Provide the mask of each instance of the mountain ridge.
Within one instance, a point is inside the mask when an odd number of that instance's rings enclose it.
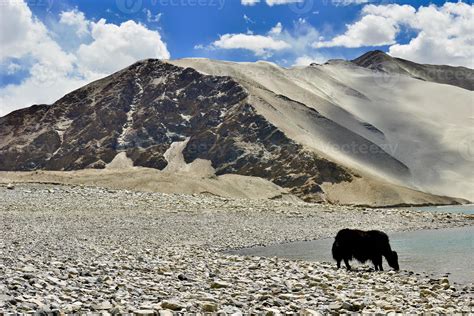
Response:
[[[163,62],[147,58],[109,76],[87,85],[68,94],[51,105],[37,105],[13,112],[0,119],[0,170],[59,170],[102,169],[120,153],[125,152],[135,166],[164,170],[168,164],[165,153],[174,142],[188,141],[182,152],[186,164],[198,159],[210,161],[217,175],[234,174],[264,178],[306,200],[316,202],[323,201],[350,204],[350,200],[330,193],[341,191],[337,188],[344,185],[349,196],[363,195],[375,196],[376,184],[366,193],[359,182],[379,184],[390,198],[393,204],[408,203],[428,204],[435,198],[438,203],[459,203],[460,200],[423,195],[410,181],[413,175],[409,166],[384,148],[386,133],[368,121],[357,118],[353,111],[339,106],[339,93],[349,100],[371,101],[367,93],[353,87],[339,78],[340,65],[330,65],[325,68],[283,69],[268,63],[247,63],[243,65],[198,59]],[[356,150],[346,153],[342,149],[354,142]],[[368,197],[359,204],[377,203]],[[396,188],[401,185],[408,187],[403,192]],[[298,81],[298,86],[284,87]],[[372,153],[360,149],[373,148]]]
[[[29,144],[26,155],[21,151],[5,151],[5,145],[0,149],[1,170],[75,170],[87,168],[103,168],[120,152],[124,150],[133,161],[135,166],[154,168],[162,170],[168,165],[164,153],[173,142],[182,141],[187,137],[192,137],[183,152],[185,162],[191,162],[198,158],[211,160],[218,174],[232,173],[258,175],[284,187],[291,187],[296,191],[316,193],[320,191],[319,184],[323,181],[346,180],[350,177],[343,169],[328,161],[319,158],[288,139],[280,132],[255,113],[245,101],[247,96],[242,88],[228,78],[202,75],[189,68],[181,68],[156,60],[146,60],[134,64],[125,71],[114,74],[120,77],[125,74],[129,77],[117,79],[112,76],[85,87],[86,91],[79,89],[64,97],[51,106],[42,105],[17,112],[2,119],[2,126],[13,126],[11,118],[36,109],[42,117],[42,122],[48,123],[50,117],[62,118],[65,102],[71,110],[63,119],[72,122],[64,140],[60,139],[58,131],[47,127],[38,129],[38,134]],[[142,106],[134,109],[137,101],[132,77],[128,76],[129,71],[155,71],[160,67],[158,78],[180,76],[178,81],[170,81],[159,90],[155,85],[153,93],[142,95],[141,103],[152,102],[153,98],[160,99],[157,104],[158,109]],[[279,157],[280,165],[260,159],[259,164],[252,165],[245,159],[240,159],[241,155],[249,155],[250,159],[257,160],[258,154],[245,153],[245,144],[258,144],[266,154]],[[102,100],[89,96],[96,94],[97,84],[109,89],[109,78],[124,83],[111,107],[108,102],[112,95],[102,95]],[[265,169],[270,168],[286,168],[285,164],[299,159],[299,166],[309,176],[289,177]],[[196,78],[199,82],[197,87],[186,87],[186,97],[178,100],[179,96],[166,89],[172,85],[176,91],[193,82]],[[205,120],[191,102],[202,94],[207,94],[208,98],[200,101],[199,107],[207,107]],[[98,119],[90,129],[79,115],[84,116],[94,116]],[[242,120],[248,125],[253,124],[259,126],[257,134],[249,130],[240,129]],[[134,129],[125,133],[130,115],[134,118]],[[148,126],[148,118],[164,113],[159,122],[154,121]],[[188,122],[192,125],[192,134],[186,124],[186,120],[180,119],[182,115],[192,115]],[[79,99],[87,92],[88,96],[85,104]],[[120,95],[123,91],[130,94],[123,101]],[[123,113],[113,115],[113,110],[123,108]],[[289,154],[297,152],[301,154],[290,158]],[[277,149],[279,143],[284,143],[285,148]],[[83,111],[74,113],[78,105]],[[225,117],[229,126],[222,126]],[[215,96],[217,100],[209,99],[208,95]],[[103,117],[107,117],[107,125],[104,125]],[[173,112],[178,103],[181,108]],[[337,174],[330,174],[333,168]],[[153,84],[153,79],[145,87]],[[193,80],[185,81],[186,76]],[[219,102],[219,107],[212,106]],[[323,178],[316,181],[319,175]],[[238,145],[239,140],[244,145]],[[228,115],[222,111],[229,111]]]
[[[458,66],[437,65],[427,64],[420,64],[407,60],[401,58],[393,57],[380,50],[376,50],[374,51],[370,51],[351,61],[358,66],[366,68],[385,72],[393,74],[401,74],[410,76],[417,79],[429,81],[444,84],[448,84],[472,91],[474,90],[474,70],[466,67]]]

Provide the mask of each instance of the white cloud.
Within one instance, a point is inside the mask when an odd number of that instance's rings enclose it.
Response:
[[[310,44],[317,40],[320,36],[319,32],[311,25],[304,19],[301,18],[294,22],[291,29],[283,28],[279,35],[276,37],[290,44],[291,48],[291,54],[296,58],[300,56],[309,55],[314,55],[314,49]]]
[[[30,10],[24,2],[18,1],[7,1],[2,7],[0,11],[0,25],[1,29],[0,36],[0,62],[4,62],[11,58],[21,59],[27,57],[32,57],[39,63],[50,67],[60,72],[68,71],[72,69],[71,64],[74,59],[74,57],[64,52],[56,42],[51,39],[45,26],[33,16]]]
[[[2,45],[2,49],[0,49],[0,59],[4,59],[8,56],[12,56],[18,58],[31,51],[31,46],[35,43],[34,38],[36,32],[39,37],[44,37],[45,30],[41,24],[32,19],[31,11],[27,7],[25,3],[20,2],[14,5],[11,3],[7,2],[0,11],[0,42]]]
[[[305,19],[300,19],[295,21],[291,29],[285,29],[280,21],[265,34],[253,34],[252,32],[233,34],[227,34],[220,36],[221,37],[206,48],[209,49],[243,49],[251,51],[258,57],[268,58],[277,54],[284,55],[284,54],[293,56],[293,60],[301,56],[314,54],[314,50],[310,44],[319,38],[319,34],[316,29],[309,24]],[[194,48],[204,48],[204,46],[200,45]]]
[[[310,56],[308,55],[304,55],[297,58],[296,59],[293,65],[294,66],[308,66],[313,63],[322,64],[326,62],[327,60],[328,59],[321,55],[314,55]]]
[[[283,28],[281,22],[278,22],[276,26],[272,28],[269,32],[269,34],[273,35],[277,35],[281,34]]]
[[[40,76],[32,76],[21,83],[21,85],[10,85],[0,88],[0,117],[5,115],[12,111],[35,104],[49,104],[58,99],[67,93],[72,91],[88,83],[93,78],[83,79],[76,77],[59,77],[52,79],[49,75],[46,80]]]
[[[6,68],[8,76],[9,75],[15,74],[17,72],[22,69],[22,66],[14,62],[10,62]]]
[[[279,5],[298,3],[302,3],[310,0],[265,0],[266,4],[270,6]],[[332,3],[337,6],[345,6],[353,4],[361,4],[370,2],[370,0],[331,0]],[[260,0],[241,0],[241,4],[244,5],[248,6],[252,6],[258,3],[260,3]],[[313,5],[315,4],[311,3],[309,4]]]
[[[97,22],[91,22],[91,34],[94,42],[87,44],[82,44],[77,51],[78,65],[86,71],[90,71],[107,74],[122,68],[138,60],[152,57],[156,58],[169,59],[170,55],[165,44],[162,41],[159,33],[148,29],[142,25],[130,20],[119,25],[106,23],[106,20],[102,19]]]
[[[243,5],[252,6],[260,2],[260,0],[241,0],[241,4]]]
[[[408,5],[388,4],[390,5],[367,5],[363,7],[362,11],[362,15],[372,15],[384,17],[398,23],[410,23],[414,18],[416,13],[416,9],[412,6]]]
[[[243,16],[244,21],[247,23],[255,24],[255,21],[254,21],[249,17],[245,14]]]
[[[125,22],[120,25],[109,24],[104,20],[93,22],[86,19],[83,13],[76,10],[61,13],[55,27],[74,29],[78,40],[84,41],[77,43],[78,50],[67,52],[62,48],[60,43],[53,38],[53,31],[47,29],[43,23],[33,16],[31,11],[24,1],[6,1],[0,11],[0,64],[7,65],[14,61],[21,68],[23,63],[34,65],[29,67],[29,77],[25,78],[20,84],[11,84],[0,88],[0,117],[16,109],[34,104],[53,102],[65,94],[91,81],[127,66],[139,59],[150,58],[169,58],[170,56],[165,44],[161,39],[160,34],[132,21]],[[3,68],[6,73],[19,70],[17,66]]]
[[[396,43],[396,37],[400,30],[400,24],[408,22],[414,17],[416,10],[412,7],[408,5],[399,5],[391,4],[383,6],[366,5],[362,10],[360,19],[354,23],[347,25],[347,31],[343,34],[335,37],[329,41],[318,41],[313,45],[318,48],[325,47],[334,47],[338,46],[349,47],[376,46],[390,45]]]
[[[65,11],[60,13],[60,23],[70,26],[74,28],[77,36],[82,37],[88,34],[89,34],[89,26],[90,22],[86,20],[84,13],[79,11],[77,9],[70,11]]]
[[[268,58],[278,54],[279,61],[285,61],[283,64],[291,66],[299,57],[318,56],[310,45],[319,38],[319,34],[316,29],[309,24],[305,19],[299,19],[293,23],[292,28],[286,28],[279,22],[265,34],[253,34],[252,32],[233,34],[225,34],[208,46],[198,45],[194,49],[243,49],[251,51],[258,57]],[[301,58],[298,63],[303,60]]]
[[[287,4],[296,3],[300,3],[306,1],[304,0],[265,0],[266,4],[270,6],[277,5]],[[241,0],[241,4],[244,5],[248,6],[252,6],[260,2],[260,0]]]
[[[152,13],[149,9],[146,10],[147,22],[152,23],[157,23],[161,20],[162,14],[163,13],[152,14]]]
[[[314,45],[316,48],[341,46],[348,47],[375,46],[394,44],[396,36],[399,30],[397,25],[391,20],[384,17],[373,15],[368,15],[351,25],[348,25],[348,29],[345,34],[337,36],[329,41],[318,42]]]
[[[460,65],[474,68],[474,53],[472,48],[474,44],[474,6],[463,2],[452,3],[448,1],[441,6],[432,5],[421,6],[417,9],[409,5],[392,4],[388,5],[366,5],[362,10],[360,19],[352,24],[347,25],[347,31],[343,34],[335,37],[328,41],[315,41],[314,48],[338,46],[347,47],[357,47],[390,45],[389,51],[391,55],[422,63]],[[403,28],[415,32],[415,36],[406,44],[400,44],[395,41]]]
[[[278,5],[287,4],[296,3],[300,3],[306,1],[304,0],[266,0],[266,2],[269,6]]]
[[[333,0],[331,1],[334,5],[339,6],[343,6],[354,5],[367,3],[372,1],[370,0]]]
[[[441,7],[437,7],[433,5],[419,8],[417,12],[416,17],[410,24],[413,29],[418,30],[418,34],[408,44],[398,44],[392,45],[389,49],[389,53],[394,56],[407,59],[421,63],[459,65],[474,68],[474,5],[459,2],[457,3],[446,3]]]
[[[277,51],[290,48],[290,45],[284,41],[275,39],[269,36],[256,35],[242,34],[226,34],[221,36],[219,40],[215,41],[213,44],[214,47],[224,49],[242,49],[249,50],[253,52],[258,56],[270,56],[273,51]]]

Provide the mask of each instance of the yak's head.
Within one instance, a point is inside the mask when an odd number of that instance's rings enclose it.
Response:
[[[386,256],[387,261],[390,267],[391,267],[396,271],[400,270],[399,269],[398,259],[398,255],[396,251],[391,251],[388,256]]]

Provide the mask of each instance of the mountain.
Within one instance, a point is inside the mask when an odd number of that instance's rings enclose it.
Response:
[[[178,147],[186,165],[199,160],[208,161],[217,176],[234,174],[265,179],[308,201],[326,201],[334,203],[377,205],[412,204],[442,204],[463,202],[443,195],[459,196],[470,199],[472,195],[470,164],[462,160],[462,151],[451,142],[451,137],[468,136],[466,115],[472,108],[470,101],[472,93],[464,89],[422,81],[403,75],[387,85],[387,74],[365,69],[350,62],[341,61],[301,68],[284,69],[267,62],[235,63],[202,59],[186,59],[166,62],[151,59],[138,62],[114,74],[70,93],[51,105],[35,105],[0,118],[0,170],[11,171],[104,169],[117,157],[125,153],[134,166],[166,170],[173,164],[170,151]],[[458,126],[457,132],[439,139],[440,133],[454,124]],[[446,109],[446,102],[457,102],[452,110]]]
[[[456,67],[441,65],[435,65],[419,64],[399,58],[392,57],[381,51],[377,50],[368,52],[352,61],[356,65],[370,69],[381,71],[394,75],[398,74],[410,76],[417,79],[456,86],[472,91],[474,90],[474,70],[464,67]]]

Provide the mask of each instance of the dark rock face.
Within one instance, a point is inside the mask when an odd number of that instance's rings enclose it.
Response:
[[[163,154],[172,142],[183,140],[197,127],[205,126],[209,122],[220,122],[218,110],[229,108],[246,97],[244,90],[229,78],[216,78],[202,75],[191,69],[183,69],[155,60],[137,63],[124,70],[70,93],[52,105],[39,105],[12,113],[0,119],[0,137],[5,140],[0,143],[0,170],[71,170],[92,167],[100,167],[111,161],[119,151],[126,151],[137,165],[163,169],[166,165]],[[189,120],[182,119],[185,115],[190,116]]]
[[[351,61],[359,66],[389,73],[402,74],[410,76],[417,79],[456,86],[472,91],[474,90],[474,70],[464,67],[456,67],[441,65],[433,65],[419,64],[404,59],[392,57],[381,51],[377,50],[375,51],[371,51]]]
[[[182,68],[156,60],[146,60],[135,64],[125,69],[70,93],[51,105],[37,105],[14,112],[0,119],[0,170],[74,170],[88,168],[103,168],[120,152],[125,151],[135,165],[159,169],[166,168],[167,162],[163,155],[173,142],[189,139],[183,154],[188,163],[197,158],[208,159],[219,174],[232,173],[262,177],[288,189],[308,200],[319,200],[321,182],[351,181],[352,175],[345,169],[310,152],[288,138],[256,111],[248,101],[245,89],[229,77],[207,76],[189,68]]]
[[[243,103],[231,109],[226,117],[225,123],[211,127],[191,137],[183,153],[186,161],[191,162],[197,158],[211,160],[217,174],[235,173],[243,175],[256,176],[268,179],[278,185],[289,188],[294,193],[308,200],[317,199],[315,194],[323,192],[319,186],[323,182],[337,183],[344,181],[350,181],[353,176],[343,168],[334,163],[322,158],[311,152],[304,150],[302,146],[289,139],[279,130],[268,122],[263,116],[257,114],[251,104]]]

